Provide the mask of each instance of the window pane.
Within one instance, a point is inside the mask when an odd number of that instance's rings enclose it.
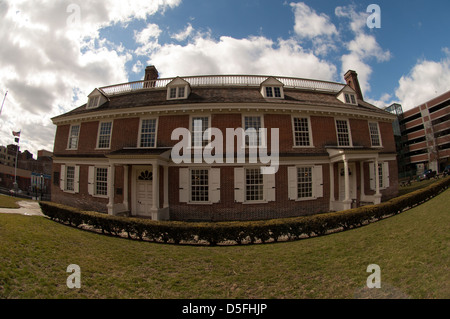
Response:
[[[355,96],[353,95],[351,95],[351,100],[353,104],[357,104],[356,101]]]
[[[78,145],[78,141],[80,125],[73,125],[71,129],[69,141],[69,149],[77,149]]]
[[[371,139],[372,146],[381,146],[380,140],[378,127],[377,123],[369,123],[369,127]]]
[[[156,145],[156,119],[147,119],[142,121],[141,136],[140,147],[146,148],[151,147],[155,147]]]
[[[310,167],[302,167],[297,169],[298,193],[298,198],[308,198],[312,197],[312,168]]]
[[[261,117],[257,116],[251,116],[249,117],[245,117],[244,124],[245,124],[245,128],[246,132],[249,129],[253,129],[255,130],[254,134],[249,134],[245,136],[246,141],[246,145],[251,146],[258,146],[259,144],[259,139],[260,135],[259,134],[259,130],[261,127]]]
[[[170,98],[173,99],[177,97],[177,88],[171,88],[170,91]]]
[[[101,124],[99,136],[98,148],[109,148],[110,146],[110,139],[112,124],[112,122],[106,122]]]
[[[352,103],[350,102],[350,98],[349,94],[344,94],[345,96],[346,103]]]
[[[279,98],[280,96],[281,98],[281,89],[278,87],[274,87],[274,93],[275,97]]]
[[[272,87],[266,87],[266,97],[273,97],[273,94]]]
[[[185,94],[185,89],[184,87],[180,87],[179,89],[178,87],[178,97],[180,98],[184,98]]]
[[[69,191],[74,191],[75,170],[75,167],[71,166],[68,166],[66,169],[66,190]]]
[[[204,140],[203,137],[204,137],[204,133],[209,127],[209,118],[207,117],[193,117],[192,120],[192,146],[194,146],[198,147],[203,146],[203,147],[208,145],[209,141],[208,139]]]
[[[256,168],[257,169],[246,169],[246,201],[261,201],[264,199],[263,176],[260,169]]]
[[[209,202],[209,171],[204,169],[191,170],[191,202]]]
[[[308,119],[309,118],[294,118],[294,125],[295,145],[298,146],[310,146],[309,126]]]
[[[336,120],[337,133],[338,137],[338,146],[350,146],[349,132],[348,130],[347,121],[343,120]]]
[[[107,195],[107,172],[108,172],[107,168],[96,168],[95,194],[98,195]]]

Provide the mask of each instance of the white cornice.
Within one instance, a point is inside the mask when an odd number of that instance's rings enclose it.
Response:
[[[395,120],[396,116],[388,113],[384,114],[378,113],[374,111],[359,109],[352,109],[335,106],[302,105],[286,103],[280,103],[275,102],[271,103],[216,103],[186,104],[166,105],[129,108],[113,110],[99,111],[66,116],[52,119],[54,125],[58,125],[69,124],[75,122],[95,121],[99,120],[119,118],[131,118],[151,115],[155,116],[188,114],[196,112],[227,113],[246,112],[250,111],[255,112],[270,113],[291,114],[302,113],[311,115],[334,116],[347,116],[353,118],[360,118],[391,122]]]

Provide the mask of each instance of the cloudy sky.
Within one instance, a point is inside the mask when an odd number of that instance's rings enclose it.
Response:
[[[287,76],[344,82],[343,74],[351,68],[358,73],[365,99],[381,108],[397,101],[406,110],[450,90],[450,20],[448,16],[450,4],[449,0],[369,1],[345,1],[320,0],[297,2],[270,0],[23,0],[0,0],[0,100],[8,93],[0,118],[0,146],[13,143],[12,131],[22,131],[21,150],[27,149],[36,154],[39,149],[53,150],[55,128],[50,119],[87,102],[87,95],[97,87],[143,79],[145,65],[155,65],[163,77],[216,74],[250,74]],[[370,28],[366,21],[376,22],[367,10],[373,2],[380,7],[381,28]]]

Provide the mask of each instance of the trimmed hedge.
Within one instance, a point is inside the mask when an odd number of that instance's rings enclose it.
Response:
[[[81,211],[75,208],[49,202],[40,202],[42,212],[52,220],[76,227],[85,227],[111,235],[155,242],[179,244],[224,245],[249,244],[297,240],[301,238],[324,235],[330,232],[352,229],[399,213],[422,203],[437,195],[450,185],[450,177],[446,178],[427,187],[376,205],[365,206],[340,212],[335,212],[309,216],[261,221],[242,222],[198,223],[178,222],[172,221],[164,222],[125,217],[112,216],[94,212]]]

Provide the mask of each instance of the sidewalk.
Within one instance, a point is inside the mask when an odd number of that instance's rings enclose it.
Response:
[[[29,216],[44,216],[42,212],[38,202],[36,201],[21,201],[17,202],[20,207],[21,208],[15,209],[0,208],[0,215],[1,213],[12,214],[19,214]]]

